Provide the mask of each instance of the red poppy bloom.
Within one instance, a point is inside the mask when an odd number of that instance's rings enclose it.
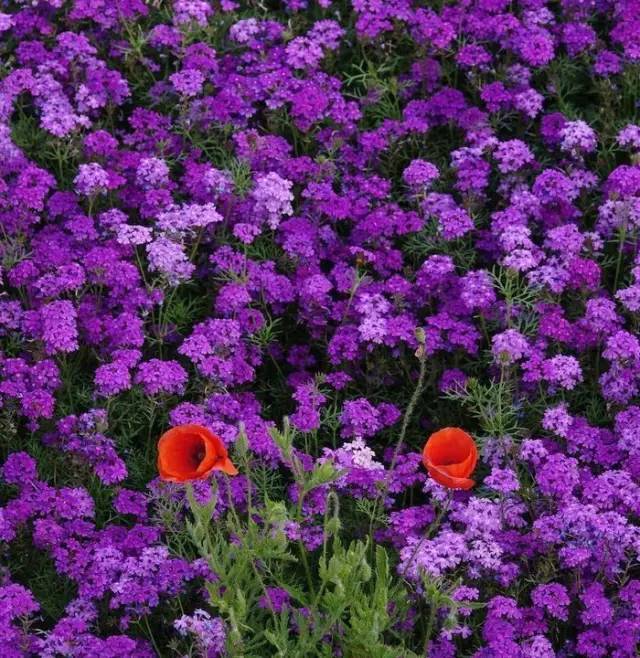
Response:
[[[475,469],[478,457],[477,447],[472,437],[462,429],[456,428],[444,428],[431,435],[425,444],[423,451],[423,462],[431,477],[437,482],[443,486],[454,489],[469,489],[476,483],[468,478]]]
[[[238,471],[228,457],[227,451],[221,439],[206,428],[195,424],[176,426],[169,430],[161,436],[158,442],[158,468],[161,479],[174,482],[183,482],[205,478],[213,471],[221,471],[231,475],[237,475]]]

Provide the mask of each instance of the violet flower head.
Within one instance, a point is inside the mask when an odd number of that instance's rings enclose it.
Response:
[[[521,360],[528,355],[530,348],[528,341],[521,333],[514,329],[507,329],[504,332],[494,335],[492,339],[492,353],[497,363],[505,365],[511,365]]]
[[[439,176],[439,172],[436,166],[429,162],[419,159],[415,159],[410,164],[403,172],[402,176],[405,183],[415,190],[427,190]]]
[[[176,286],[190,278],[196,267],[189,260],[182,245],[164,236],[160,236],[146,245],[147,254],[149,261],[149,267],[151,271],[157,272],[163,276],[171,286]]]
[[[157,359],[152,359],[142,363],[138,367],[134,379],[134,383],[141,385],[145,393],[149,395],[156,395],[160,393],[164,393],[183,394],[187,379],[187,374],[183,367],[178,363],[174,361],[164,361]]]
[[[561,149],[575,157],[591,153],[597,148],[597,136],[591,127],[585,122],[581,120],[573,121],[567,122],[560,132],[561,140]]]
[[[281,178],[276,172],[271,172],[258,178],[252,194],[255,201],[255,211],[258,216],[263,218],[271,229],[276,229],[280,222],[283,216],[289,216],[294,212],[291,204],[294,198],[291,189],[293,185],[291,181]]]
[[[365,438],[375,435],[381,428],[381,424],[379,420],[379,412],[369,401],[364,398],[359,399],[346,402],[340,417],[342,427],[341,431],[341,435],[345,437]]]
[[[85,196],[90,196],[104,194],[109,190],[110,184],[110,180],[108,172],[100,165],[96,163],[90,163],[79,165],[78,173],[74,180],[74,185],[78,194]]]
[[[192,615],[184,615],[174,622],[174,626],[180,635],[184,636],[189,635],[194,639],[196,644],[207,658],[216,658],[225,654],[226,632],[225,626],[223,620],[218,617],[212,618],[209,613],[198,608]]]

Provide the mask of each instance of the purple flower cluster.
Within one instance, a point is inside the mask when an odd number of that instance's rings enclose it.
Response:
[[[449,607],[433,609],[429,655],[443,658],[632,657],[640,642],[640,254],[640,132],[636,102],[640,36],[640,3],[634,0],[423,3],[413,0],[290,0],[280,3],[192,0],[152,3],[137,0],[41,0],[3,3],[0,24],[0,427],[4,436],[0,517],[1,550],[9,555],[24,541],[75,588],[58,619],[41,620],[45,606],[9,569],[0,573],[0,653],[4,655],[153,656],[155,648],[135,630],[144,615],[163,613],[163,634],[205,656],[221,656],[236,629],[197,592],[180,613],[163,612],[163,605],[208,574],[200,562],[175,556],[169,528],[150,511],[182,500],[180,492],[152,480],[155,439],[169,425],[201,423],[219,435],[231,451],[246,440],[257,480],[245,473],[226,486],[212,514],[220,520],[233,502],[242,510],[268,472],[300,518],[282,521],[282,539],[314,550],[327,544],[322,525],[333,510],[328,497],[337,491],[354,537],[369,533],[395,553],[396,577],[410,589],[406,627],[432,603],[431,587],[455,585]],[[473,491],[449,494],[423,471],[420,452],[428,431],[453,424],[466,427],[481,447]],[[260,612],[305,617],[300,598],[271,581],[253,603]],[[299,480],[331,464],[335,479],[307,492]],[[285,456],[272,430],[289,416],[295,444]],[[211,493],[207,482],[196,485],[196,495],[207,501]]]
[[[75,583],[78,595],[67,606],[65,613],[46,634],[29,632],[29,625],[16,624],[15,619],[32,616],[39,607],[30,592],[21,586],[7,582],[0,587],[3,654],[54,656],[72,646],[82,647],[77,655],[125,655],[149,657],[154,653],[148,643],[128,637],[124,632],[132,621],[159,605],[163,597],[175,596],[186,588],[189,581],[206,573],[201,564],[188,562],[171,556],[166,546],[161,543],[159,529],[149,524],[143,507],[134,504],[136,492],[121,491],[117,508],[123,513],[135,513],[136,523],[130,527],[114,523],[98,526],[94,518],[94,501],[84,488],[55,488],[38,479],[35,461],[23,452],[15,452],[7,459],[2,468],[1,479],[18,489],[18,495],[0,509],[0,540],[9,542],[19,533],[28,533],[37,549],[46,552],[54,562],[59,573]],[[103,605],[121,614],[120,625],[123,633],[103,639],[94,635],[92,629],[98,617],[98,608]]]

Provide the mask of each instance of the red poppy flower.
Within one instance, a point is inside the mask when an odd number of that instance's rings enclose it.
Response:
[[[468,478],[475,469],[478,457],[477,447],[472,437],[462,429],[456,428],[444,428],[431,435],[425,444],[423,451],[423,462],[431,477],[437,482],[443,486],[454,489],[470,489],[476,482]]]
[[[161,479],[174,482],[183,482],[205,478],[213,471],[221,471],[231,475],[237,475],[238,471],[229,459],[226,449],[221,439],[206,428],[195,424],[176,426],[169,430],[161,436],[158,442],[158,468]]]

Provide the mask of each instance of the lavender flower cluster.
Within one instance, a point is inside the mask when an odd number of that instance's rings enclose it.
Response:
[[[167,426],[198,422],[220,435],[230,451],[245,434],[253,466],[280,479],[283,495],[303,516],[283,524],[286,540],[317,556],[332,495],[337,493],[355,537],[368,531],[394,555],[394,577],[407,588],[409,609],[396,631],[433,658],[622,658],[636,656],[640,642],[640,113],[640,2],[636,0],[455,0],[443,4],[408,0],[285,0],[266,4],[234,0],[35,0],[0,4],[0,532],[0,552],[9,567],[0,571],[0,654],[4,656],[165,656],[154,635],[175,648],[191,637],[195,656],[224,656],[230,624],[209,605],[203,582],[216,581],[208,566],[172,540],[182,493],[154,479],[154,441]],[[449,424],[467,428],[482,452],[474,490],[451,493],[430,479],[421,464],[421,448],[430,431]],[[307,473],[328,462],[340,471],[334,482],[303,492],[273,435],[285,415],[298,434],[295,459]],[[60,610],[44,604],[32,575],[19,565],[23,551],[50,564],[51,577],[70,586]],[[455,583],[456,620],[436,608],[426,641],[419,640],[431,582]],[[213,518],[222,519],[232,502],[242,511],[256,483],[244,472],[219,496]],[[258,607],[264,614],[296,608],[290,594],[270,583]],[[357,516],[374,500],[383,516]],[[406,406],[417,386],[421,397],[409,416]],[[196,484],[195,494],[207,501],[207,482]]]

